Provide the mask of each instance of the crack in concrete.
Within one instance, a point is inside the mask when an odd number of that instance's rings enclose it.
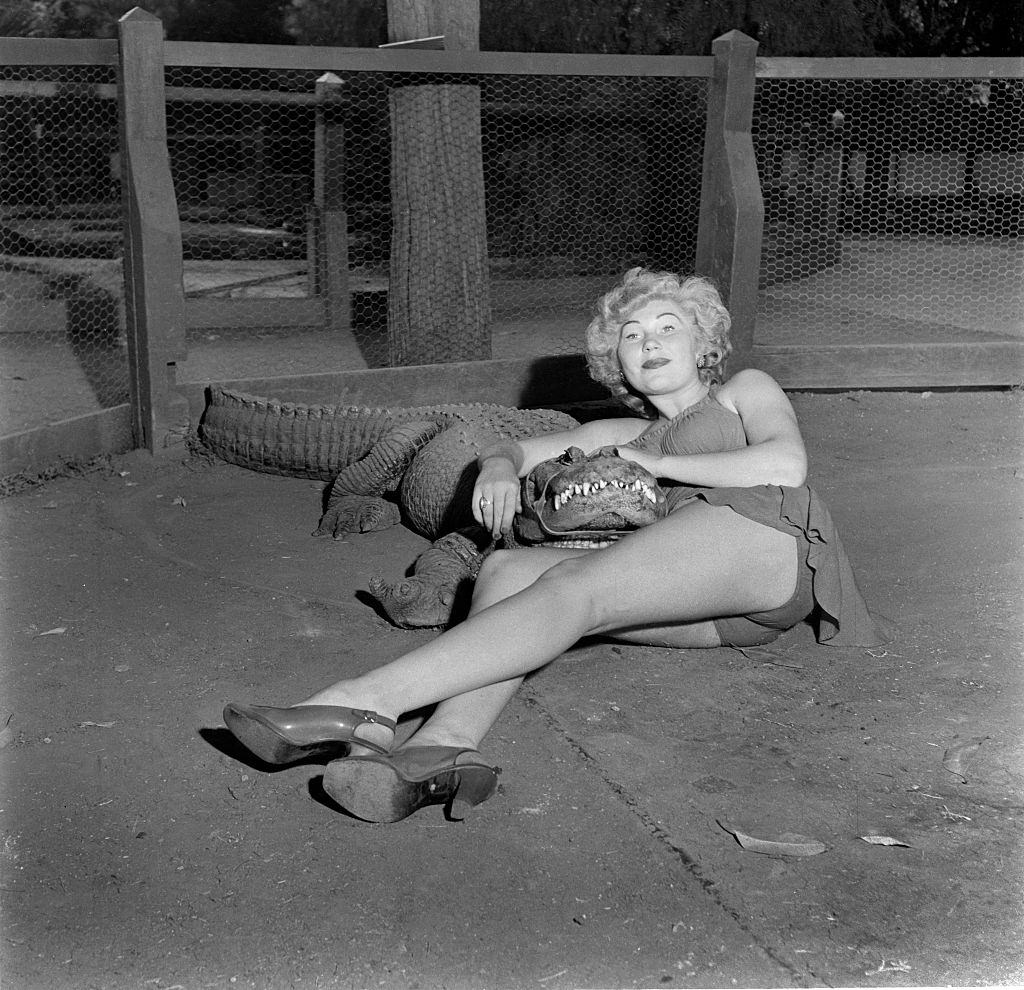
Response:
[[[725,915],[742,931],[752,939],[754,943],[770,960],[778,965],[802,986],[831,986],[811,970],[798,968],[762,939],[724,899],[716,881],[704,875],[698,860],[674,842],[665,829],[646,812],[626,788],[608,774],[597,760],[567,731],[554,714],[543,705],[534,689],[524,685],[520,690],[519,697],[526,707],[535,711],[564,741],[573,751],[595,770],[605,784],[658,842],[669,849],[682,864],[687,872]]]

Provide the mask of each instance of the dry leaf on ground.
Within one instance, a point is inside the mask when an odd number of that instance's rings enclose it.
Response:
[[[776,840],[763,839],[750,836],[719,820],[718,824],[726,831],[733,835],[743,848],[754,852],[771,855],[806,857],[821,854],[827,849],[824,843],[807,837],[786,832]]]
[[[910,844],[896,838],[885,835],[872,834],[860,836],[861,839],[869,844],[887,846],[894,846],[910,848]]]

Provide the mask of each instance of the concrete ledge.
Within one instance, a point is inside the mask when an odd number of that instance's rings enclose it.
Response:
[[[971,341],[962,343],[813,345],[755,345],[753,352],[745,361],[730,361],[730,374],[747,366],[756,367],[773,376],[784,388],[797,390],[830,389],[868,389],[990,386],[999,387],[1019,385],[1024,381],[1024,341],[1008,339],[987,342]]]
[[[0,476],[5,477],[21,473],[40,473],[60,461],[86,461],[98,455],[123,452],[133,447],[130,410],[127,403],[0,438]]]

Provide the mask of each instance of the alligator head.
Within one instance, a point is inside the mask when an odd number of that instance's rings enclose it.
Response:
[[[533,543],[635,529],[649,524],[664,516],[667,510],[665,497],[653,475],[639,465],[604,449],[588,455],[579,448],[571,447],[558,457],[538,464],[524,479],[522,489],[523,512],[516,518],[515,537],[518,542]]]
[[[371,579],[369,586],[371,593],[387,616],[395,625],[404,628],[439,627],[448,625],[459,591],[434,579],[412,575],[392,584],[378,578]]]

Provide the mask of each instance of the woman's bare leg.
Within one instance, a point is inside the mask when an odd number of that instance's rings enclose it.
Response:
[[[520,676],[458,695],[440,702],[429,718],[402,746],[441,745],[478,749],[482,740],[518,690],[523,680]],[[542,574],[568,557],[593,551],[563,551],[545,548],[499,553],[491,558],[492,565],[481,572],[476,585],[470,616],[532,584]],[[720,642],[716,628],[710,619],[691,623],[620,630],[610,637],[620,641],[676,648],[705,648],[719,646]]]
[[[373,709],[390,717],[503,682],[513,681],[553,660],[586,634],[609,634],[642,626],[686,624],[724,614],[740,614],[780,607],[792,594],[797,580],[793,537],[747,519],[729,510],[694,501],[664,520],[630,535],[605,550],[569,556],[542,572],[531,584],[483,609],[433,641],[358,678],[338,682],[310,697],[304,704],[344,705]],[[507,703],[509,686],[502,688]]]
[[[476,749],[521,685],[523,677],[517,676],[442,700],[428,719],[402,746],[441,745]],[[571,556],[577,556],[590,551],[538,548],[513,551],[499,551],[486,561],[476,581],[469,617],[525,589],[550,568]]]

